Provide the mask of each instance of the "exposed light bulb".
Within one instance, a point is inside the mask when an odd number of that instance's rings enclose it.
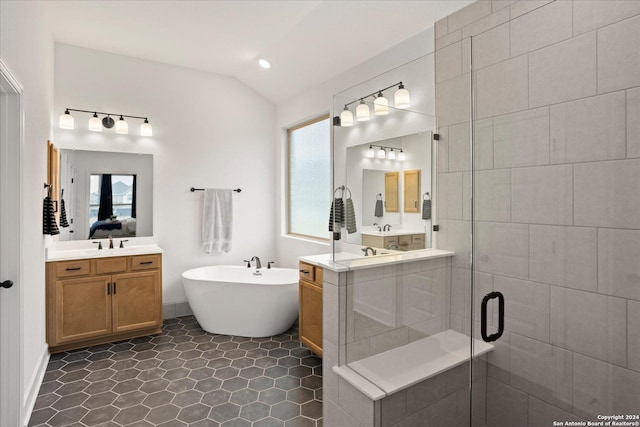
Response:
[[[374,102],[374,111],[376,115],[388,115],[389,113],[389,106],[388,101],[383,95],[381,91],[380,90],[377,97]]]
[[[98,118],[97,113],[94,112],[94,115],[90,118],[89,122],[88,127],[90,131],[99,132],[103,131],[102,130],[102,124],[100,119]]]
[[[61,115],[59,119],[59,127],[63,129],[74,129],[74,120],[73,116],[71,116],[69,111],[70,110],[66,109],[64,114]]]
[[[393,149],[394,148],[391,148],[389,153],[388,155],[388,159],[390,160],[394,160],[396,159],[396,155]]]
[[[356,109],[356,120],[359,121],[369,121],[370,119],[370,114],[369,107],[368,105],[364,103],[363,98],[362,100],[361,98],[360,103]]]
[[[143,124],[141,125],[140,130],[141,136],[153,136],[152,128],[150,124],[149,123],[147,118],[145,118],[145,120]]]
[[[398,90],[394,94],[394,107],[398,109],[406,109],[410,107],[410,94],[408,90],[404,86],[401,81]]]
[[[406,160],[405,159],[405,154],[402,149],[401,150],[397,157],[397,160],[402,161]]]
[[[128,134],[128,124],[124,119],[122,115],[121,115],[119,120],[116,123],[115,129],[117,134]]]
[[[366,156],[369,158],[374,158],[374,150],[372,146],[369,146]]]
[[[384,148],[382,147],[380,147],[379,151],[378,149],[377,157],[381,159],[387,158],[386,157],[386,152]]]
[[[353,118],[353,113],[349,110],[347,106],[345,104],[344,110],[341,112],[340,117],[340,125],[344,127],[348,127],[353,126],[354,123]]]

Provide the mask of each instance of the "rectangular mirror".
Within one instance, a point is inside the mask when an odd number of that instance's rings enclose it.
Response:
[[[67,220],[69,227],[60,227],[60,240],[80,240],[106,238],[110,235],[115,238],[153,236],[153,156],[148,154],[124,153],[60,149],[60,197],[64,201]]]
[[[387,249],[410,250],[427,248],[431,246],[431,220],[423,220],[423,193],[431,192],[431,155],[432,133],[428,131],[419,133],[346,147],[346,185],[351,190],[357,221],[360,225],[356,233],[348,234],[345,239],[349,243]],[[397,158],[389,159],[389,154],[384,158],[371,155],[372,149],[374,154],[381,147],[385,147],[386,151],[403,152],[404,160]]]

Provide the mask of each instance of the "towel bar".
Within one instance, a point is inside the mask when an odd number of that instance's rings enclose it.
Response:
[[[191,192],[199,191],[203,191],[206,189],[202,188],[198,188],[192,187],[190,189]],[[232,191],[239,193],[242,191],[240,188],[236,188],[238,189],[233,189]]]

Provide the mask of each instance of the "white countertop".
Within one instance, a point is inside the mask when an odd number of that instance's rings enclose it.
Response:
[[[45,257],[47,262],[54,261],[80,259],[112,257],[164,253],[164,251],[159,247],[155,238],[151,237],[139,238],[123,239],[130,241],[125,242],[125,248],[118,248],[121,238],[113,239],[114,245],[114,249],[109,249],[109,239],[99,239],[79,241],[56,242],[46,249],[46,253]],[[91,242],[101,241],[103,249],[99,250],[96,245]]]
[[[300,257],[298,260],[326,268],[332,271],[341,272],[401,263],[412,262],[422,260],[434,259],[453,256],[454,252],[438,249],[424,249],[404,252],[400,251],[391,251],[394,253],[372,256],[364,256],[348,252],[342,252],[336,253],[335,262],[332,253]]]
[[[379,237],[396,236],[404,235],[425,234],[425,230],[417,230],[413,231],[409,230],[397,229],[399,230],[379,231],[375,230],[367,231],[362,231],[361,234],[366,235]]]

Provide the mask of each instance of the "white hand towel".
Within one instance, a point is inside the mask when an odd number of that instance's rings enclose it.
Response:
[[[229,252],[231,248],[232,232],[232,189],[205,189],[203,203],[202,234],[202,243],[203,251],[207,253],[224,251]]]

